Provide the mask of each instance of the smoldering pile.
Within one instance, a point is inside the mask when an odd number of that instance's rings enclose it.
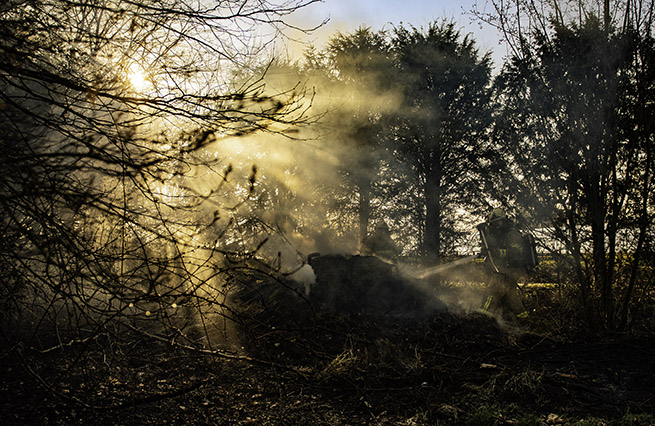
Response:
[[[445,305],[438,299],[436,287],[427,286],[400,272],[396,266],[373,256],[347,255],[328,254],[330,255],[312,255],[301,270],[304,279],[294,280],[298,274],[285,276],[262,272],[251,276],[242,284],[235,298],[241,311],[246,313],[248,317],[255,317],[260,321],[273,322],[279,324],[301,326],[314,315],[321,312],[342,315],[360,314],[374,316],[390,316],[400,318],[420,317],[447,310]],[[315,282],[311,283],[306,277],[315,274]]]
[[[373,256],[362,256],[326,255],[310,257],[310,263],[316,274],[316,282],[310,293],[310,301],[321,310],[348,314],[352,313],[377,314],[396,316],[416,316],[445,311],[446,307],[432,294],[426,294],[424,286],[420,286],[410,277],[400,273],[395,265]]]

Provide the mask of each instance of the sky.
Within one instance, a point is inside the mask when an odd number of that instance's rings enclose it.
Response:
[[[329,18],[328,23],[310,35],[303,38],[320,48],[330,36],[334,35],[336,31],[347,33],[352,32],[363,24],[375,30],[392,28],[401,23],[417,27],[426,26],[430,23],[443,18],[454,21],[464,35],[471,32],[481,52],[493,51],[492,57],[497,67],[507,51],[499,43],[500,37],[497,32],[485,24],[481,26],[470,13],[476,3],[478,10],[488,9],[487,0],[322,0],[322,2],[313,4],[299,10],[292,16],[291,23],[307,28],[319,25],[324,19]]]

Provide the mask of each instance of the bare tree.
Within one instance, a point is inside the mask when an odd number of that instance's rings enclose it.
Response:
[[[38,337],[43,330],[56,331],[58,345],[71,338],[82,339],[107,329],[113,320],[156,321],[160,328],[185,334],[192,314],[200,320],[205,339],[212,322],[232,315],[224,280],[216,278],[257,248],[239,245],[233,212],[254,192],[257,170],[241,182],[231,179],[231,166],[220,156],[220,142],[227,136],[243,136],[259,131],[282,133],[308,121],[306,96],[301,86],[274,93],[266,89],[261,71],[271,41],[283,34],[286,15],[317,0],[271,2],[243,0],[198,1],[174,0],[44,0],[12,0],[0,6],[0,103],[2,175],[0,179],[1,231],[0,269],[3,301],[2,328],[6,339]],[[186,314],[178,321],[172,316],[182,309]]]
[[[602,26],[606,37],[615,29],[625,32],[629,28],[648,31],[653,23],[653,2],[649,0],[634,0],[611,2],[607,0],[492,0],[479,4],[475,4],[471,11],[472,15],[481,21],[497,29],[500,34],[510,56],[523,57],[529,53],[531,47],[541,42],[549,43],[554,35],[553,27],[571,25],[582,26],[589,17],[595,16],[602,20]]]

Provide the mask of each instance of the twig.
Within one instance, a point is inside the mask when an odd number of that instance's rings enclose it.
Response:
[[[50,392],[58,398],[64,400],[78,404],[84,406],[85,408],[89,408],[93,409],[98,408],[83,401],[76,397],[66,395],[58,391],[53,385],[49,383],[44,379],[35,371],[31,367],[28,362],[23,355],[22,351],[19,350],[18,352],[21,358],[23,366],[28,373],[35,378],[40,385],[46,390]]]
[[[65,347],[70,347],[76,344],[84,343],[97,338],[101,335],[98,334],[81,339],[73,339],[66,343],[62,343],[58,345],[46,349],[40,350],[30,346],[30,349],[40,353],[45,354],[54,351],[58,349],[62,349]]]
[[[199,380],[185,388],[168,393],[152,395],[140,398],[131,399],[115,405],[101,406],[93,406],[92,408],[99,410],[109,410],[120,409],[148,403],[156,402],[161,400],[178,396],[191,392],[201,387],[201,386],[210,379],[202,379],[204,380]]]
[[[248,356],[217,349],[204,349],[182,344],[154,334],[139,329],[129,324],[125,324],[131,329],[148,337],[189,351],[222,358],[237,361],[243,361],[254,364],[263,365],[269,367],[278,368],[296,373],[305,378],[306,373],[297,367],[264,360]]]

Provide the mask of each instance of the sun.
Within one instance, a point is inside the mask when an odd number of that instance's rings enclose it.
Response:
[[[132,64],[129,68],[127,75],[131,85],[134,89],[138,91],[144,91],[147,87],[148,83],[145,72],[141,66],[137,64]]]

